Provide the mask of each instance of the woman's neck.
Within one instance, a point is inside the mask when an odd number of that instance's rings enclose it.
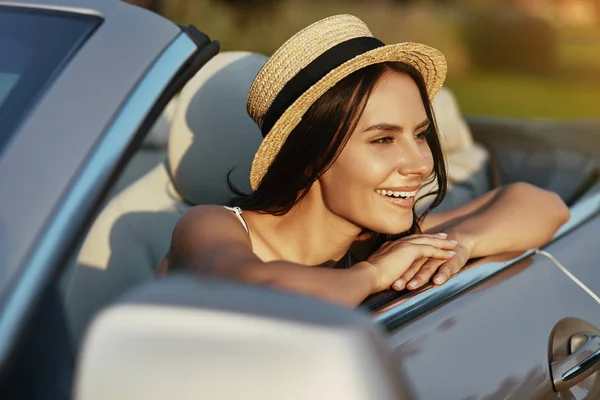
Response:
[[[322,201],[309,195],[296,205],[286,214],[282,216],[277,216],[252,212],[244,212],[249,222],[254,251],[264,261],[271,261],[277,259],[284,259],[288,261],[306,265],[328,265],[341,259],[361,232],[360,228],[336,215],[326,208]]]

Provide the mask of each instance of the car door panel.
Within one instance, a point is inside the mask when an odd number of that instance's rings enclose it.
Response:
[[[406,381],[410,383],[413,396],[420,399],[545,399],[560,398],[553,390],[549,368],[549,338],[556,324],[567,317],[578,318],[596,327],[600,327],[600,305],[562,272],[550,259],[540,253],[519,262],[417,319],[391,332],[390,343],[394,358]]]
[[[599,297],[600,295],[600,215],[597,215],[548,246],[544,250],[551,254],[556,258],[556,260]]]

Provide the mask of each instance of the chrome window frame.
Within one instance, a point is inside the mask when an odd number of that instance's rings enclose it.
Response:
[[[516,257],[505,261],[489,262],[467,269],[451,278],[443,286],[434,286],[430,284],[419,291],[399,298],[379,308],[372,312],[374,322],[381,325],[387,330],[393,330],[458,295],[485,280],[535,253],[537,249],[531,249]],[[600,214],[600,180],[593,185],[587,193],[570,208],[571,215],[569,221],[562,226],[553,237],[551,241],[542,248],[563,237],[590,219]]]
[[[6,301],[0,311],[0,366],[6,361],[29,312],[54,271],[57,262],[61,260],[71,241],[79,224],[72,221],[80,221],[94,203],[103,187],[102,183],[108,181],[116,166],[135,137],[138,130],[163,92],[183,65],[199,48],[189,36],[182,31],[157,58],[125,102],[97,145],[47,224],[28,260],[24,263],[20,273],[8,287]]]

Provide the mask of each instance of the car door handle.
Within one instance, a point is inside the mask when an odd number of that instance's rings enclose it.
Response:
[[[571,349],[574,342],[584,342],[581,346],[564,359],[557,361],[551,363],[551,367],[553,383],[556,391],[561,392],[575,385],[588,377],[592,374],[600,369],[600,335],[589,332],[578,334],[571,336]]]

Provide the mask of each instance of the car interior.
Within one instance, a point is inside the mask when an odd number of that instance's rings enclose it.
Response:
[[[134,387],[138,392],[123,392],[121,398],[136,398],[153,389],[146,376],[129,373],[144,359],[150,366],[153,359],[148,354],[176,363],[173,368],[157,369],[156,381],[167,379],[171,382],[195,382],[177,376],[177,372],[194,370],[193,362],[187,370],[181,360],[193,360],[190,349],[197,349],[199,356],[210,353],[211,345],[232,346],[231,337],[219,336],[232,322],[212,313],[210,308],[230,310],[252,313],[245,302],[251,297],[269,315],[310,325],[335,320],[326,330],[306,330],[306,325],[295,327],[313,338],[305,344],[312,350],[323,348],[332,351],[327,338],[334,332],[337,338],[346,337],[348,346],[338,348],[339,360],[373,358],[373,364],[363,363],[343,372],[354,379],[340,379],[338,387],[349,389],[346,398],[373,398],[362,389],[377,387],[382,390],[380,398],[396,398],[399,389],[387,386],[392,379],[380,380],[389,370],[383,344],[378,342],[373,353],[365,350],[374,339],[364,320],[329,308],[313,299],[303,298],[297,304],[270,292],[222,281],[217,292],[210,284],[218,278],[154,280],[155,272],[170,243],[172,231],[179,217],[196,204],[227,204],[231,197],[226,176],[239,188],[249,192],[249,166],[262,138],[258,129],[246,112],[245,101],[251,82],[268,57],[259,54],[244,52],[221,52],[207,63],[185,86],[169,104],[121,173],[59,279],[59,285],[50,287],[43,295],[38,317],[23,342],[26,353],[6,381],[0,381],[0,393],[5,382],[16,382],[15,376],[22,376],[18,390],[43,392],[47,388],[70,394],[76,362],[85,339],[87,351],[77,363],[86,365],[91,356],[94,361],[79,383],[81,399],[102,398],[103,392],[86,378],[103,366],[105,381],[118,383],[121,378],[127,379],[126,391]],[[496,187],[518,181],[526,181],[556,192],[571,206],[600,192],[600,138],[592,121],[560,122],[463,117],[453,92],[444,87],[432,104],[450,177],[448,195],[436,211],[454,208]],[[228,368],[226,359],[215,357],[211,365],[240,381],[259,382],[268,371],[249,365],[237,371]],[[190,325],[184,314],[160,314],[162,305],[173,303],[201,314],[201,325]],[[272,350],[236,341],[236,351],[253,353]],[[255,335],[264,336],[279,328],[262,319]],[[319,391],[319,377],[311,383],[304,379],[306,390]],[[43,372],[35,385],[28,384],[32,370]],[[420,196],[436,189],[434,184],[421,188]],[[293,344],[301,341],[294,334],[284,330]],[[164,323],[183,329],[160,330]],[[96,325],[91,337],[85,337],[92,323]],[[235,326],[245,326],[243,321],[236,317]],[[296,350],[301,361],[305,347]],[[214,384],[227,389],[219,380],[215,377]],[[417,205],[422,209],[428,205],[424,200]],[[57,379],[64,388],[55,389]],[[381,374],[369,373],[371,366]],[[210,374],[210,370],[201,370],[198,374]],[[294,313],[282,315],[284,309]],[[275,387],[264,388],[266,394]],[[173,390],[186,390],[185,385]]]
[[[315,393],[328,393],[330,398],[363,399],[401,399],[403,390],[377,326],[365,315],[301,296],[293,296],[208,276],[190,280],[190,274],[154,279],[160,262],[168,249],[175,224],[191,207],[201,204],[227,204],[232,195],[227,178],[239,189],[249,192],[250,164],[263,136],[246,111],[246,98],[251,82],[268,58],[261,54],[229,50],[216,55],[194,75],[165,108],[118,177],[61,273],[45,288],[15,351],[10,369],[0,371],[0,392],[3,398],[71,398],[76,381],[76,399],[191,397],[219,393],[213,398],[236,398],[245,387],[254,387],[253,398],[314,398]],[[494,188],[521,180],[557,192],[570,206],[600,192],[600,136],[597,122],[564,122],[464,117],[452,91],[444,86],[432,104],[448,169],[449,193],[434,212],[451,210]],[[436,186],[432,183],[421,188],[417,210],[422,211],[431,203]],[[0,80],[12,87],[15,76],[0,73]],[[308,351],[324,356],[306,360]],[[274,371],[281,372],[281,380],[270,379]],[[0,86],[0,104],[8,91]],[[260,357],[271,363],[267,367],[256,362]],[[198,377],[202,377],[202,393],[197,390]],[[75,379],[76,370],[85,371]],[[197,359],[209,360],[201,366]],[[406,291],[394,296],[409,296]]]
[[[239,188],[249,192],[249,166],[261,139],[260,131],[245,112],[245,99],[252,80],[267,58],[259,54],[244,52],[221,52],[204,66],[170,103],[126,168],[71,261],[61,283],[61,294],[65,305],[73,346],[78,347],[91,320],[97,313],[135,285],[152,279],[161,260],[168,248],[172,231],[179,217],[195,204],[226,204],[232,196],[226,181],[230,170],[232,182]],[[517,181],[526,181],[557,192],[571,205],[589,190],[598,190],[598,156],[560,143],[562,126],[543,122],[505,121],[498,123],[488,119],[466,119],[462,116],[456,99],[449,89],[443,88],[433,105],[449,172],[449,195],[435,211],[446,210],[459,206],[495,187]],[[436,189],[433,184],[421,188],[421,195]],[[586,126],[577,126],[577,131],[585,131]],[[420,202],[419,207],[424,208],[428,203]]]

